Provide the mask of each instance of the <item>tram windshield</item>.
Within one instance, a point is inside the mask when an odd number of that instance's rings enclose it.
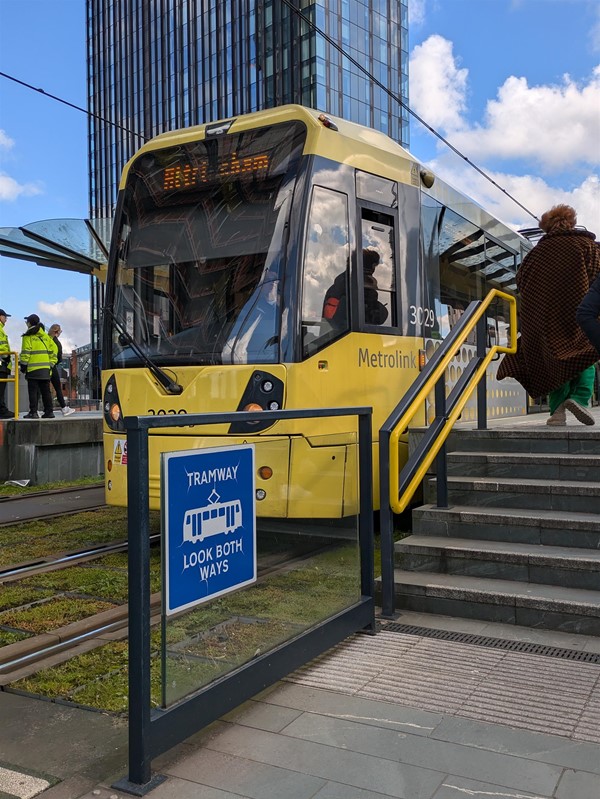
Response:
[[[110,268],[107,296],[112,305],[104,323],[111,326],[111,347],[113,366],[141,365],[140,352],[158,364],[272,363],[279,360],[279,346],[285,321],[279,302],[285,241],[298,166],[306,133],[303,123],[293,122],[227,135],[221,135],[142,153],[131,166],[123,197],[114,262]]]

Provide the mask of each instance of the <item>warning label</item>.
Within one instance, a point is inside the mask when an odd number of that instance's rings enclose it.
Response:
[[[127,466],[127,439],[116,439],[114,443],[113,454],[113,463],[116,465],[120,465]]]

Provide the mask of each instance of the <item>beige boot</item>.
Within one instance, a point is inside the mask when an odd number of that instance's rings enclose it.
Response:
[[[550,426],[567,426],[566,416],[566,412],[564,404],[561,404],[549,418],[547,419],[546,424]]]
[[[564,407],[572,413],[578,421],[586,425],[595,425],[595,419],[590,410],[572,399],[567,399],[564,404]]]

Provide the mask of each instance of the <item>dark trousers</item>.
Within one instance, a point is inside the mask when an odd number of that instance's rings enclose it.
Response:
[[[63,408],[67,405],[66,404],[62,391],[62,388],[60,378],[57,367],[53,366],[51,374],[51,383],[55,391],[57,400],[60,407]]]
[[[5,403],[6,389],[8,384],[5,382],[0,382],[0,415],[6,415],[9,411]],[[0,380],[4,378],[8,378],[10,376],[8,372],[4,370],[0,370]]]
[[[40,394],[41,396],[45,414],[49,414],[53,413],[53,406],[49,380],[31,379],[27,379],[28,388],[30,413],[37,413]]]

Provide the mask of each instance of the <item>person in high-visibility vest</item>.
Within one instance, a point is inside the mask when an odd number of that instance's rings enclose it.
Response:
[[[57,349],[51,338],[47,333],[37,314],[33,314],[25,318],[27,329],[22,338],[22,344],[20,356],[20,369],[25,375],[28,383],[29,403],[30,411],[23,418],[28,419],[38,419],[38,406],[40,394],[42,399],[44,410],[43,419],[54,418],[50,383],[52,368],[57,361]]]
[[[11,369],[10,346],[9,341],[4,326],[10,314],[7,314],[5,310],[0,309],[0,381],[9,378]],[[14,414],[10,411],[5,403],[5,399],[7,382],[0,382],[0,419],[4,419],[13,418]]]

